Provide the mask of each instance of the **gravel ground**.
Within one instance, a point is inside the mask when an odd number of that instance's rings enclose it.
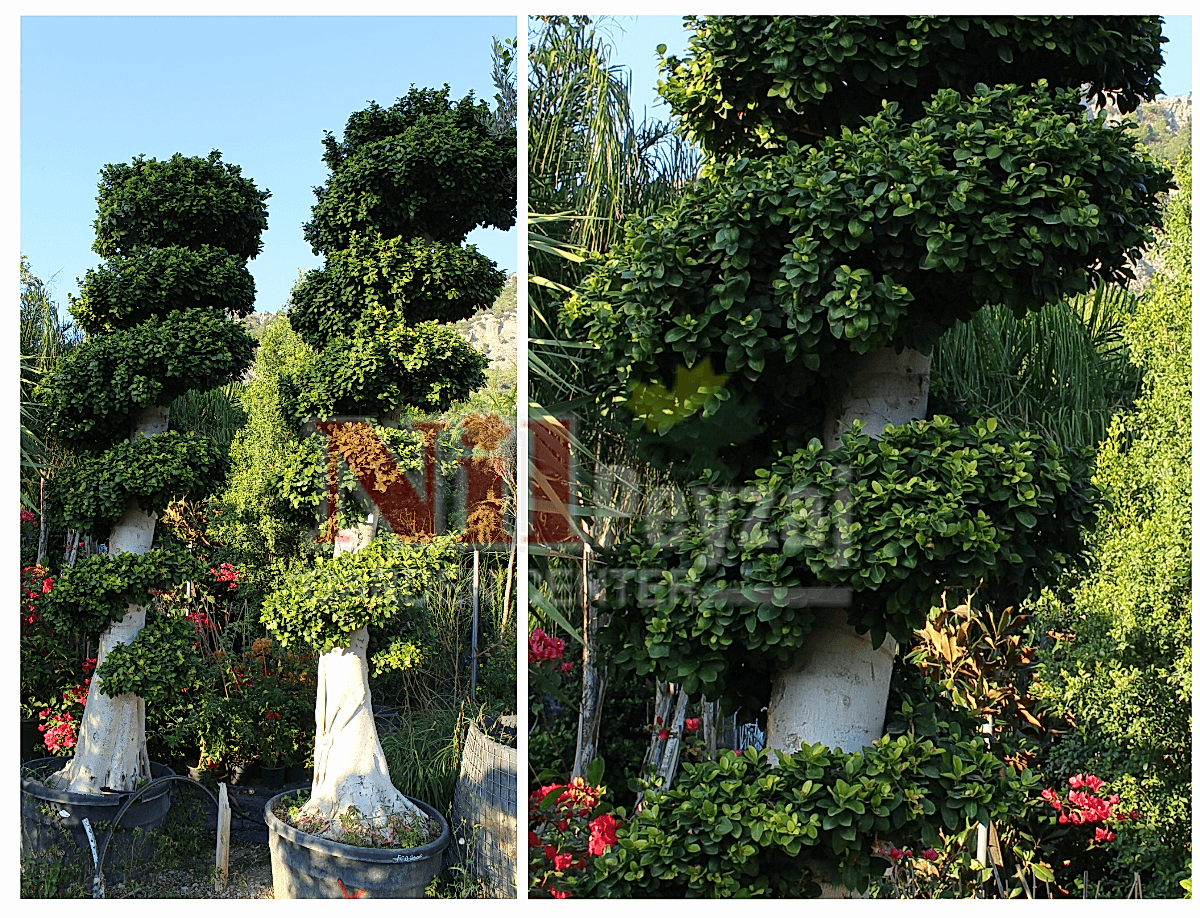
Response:
[[[233,836],[230,843],[229,866],[229,881],[225,890],[217,892],[212,882],[197,871],[163,870],[128,882],[115,884],[107,888],[105,898],[110,899],[146,899],[169,898],[210,899],[273,899],[272,879],[269,849],[264,845],[243,843]]]

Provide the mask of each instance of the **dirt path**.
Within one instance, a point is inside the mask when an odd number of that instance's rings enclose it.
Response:
[[[195,871],[166,870],[125,883],[114,884],[106,890],[106,899],[146,899],[169,898],[210,899],[273,899],[271,867],[268,846],[241,842],[236,837],[231,838],[229,862],[229,883],[224,891],[217,893],[212,882]]]

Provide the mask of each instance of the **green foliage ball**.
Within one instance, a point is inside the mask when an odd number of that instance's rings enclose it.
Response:
[[[244,259],[207,244],[197,248],[133,246],[125,256],[114,256],[98,269],[88,269],[81,287],[81,297],[72,301],[71,312],[77,323],[90,335],[129,328],[151,317],[182,309],[205,308],[242,318],[254,310],[255,285]]]
[[[253,181],[241,176],[241,167],[223,162],[219,151],[212,151],[208,157],[186,157],[178,153],[165,161],[136,156],[130,163],[107,165],[102,169],[97,200],[96,239],[92,250],[105,259],[128,254],[137,246],[200,248],[205,245],[221,248],[243,259],[253,259],[261,250],[261,235],[267,228],[266,190],[259,191]]]

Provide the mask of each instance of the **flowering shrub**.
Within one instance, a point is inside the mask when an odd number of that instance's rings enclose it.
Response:
[[[39,713],[40,724],[38,728],[43,734],[43,740],[49,753],[60,755],[69,755],[76,745],[78,729],[86,703],[90,684],[90,673],[95,669],[96,657],[86,659],[83,666],[86,676],[82,683],[67,689],[50,705],[42,709]]]
[[[530,897],[567,899],[586,883],[590,860],[606,854],[617,842],[617,829],[621,824],[603,800],[606,789],[600,784],[603,774],[603,761],[595,758],[589,767],[587,779],[577,777],[567,784],[549,784],[536,789],[529,799],[529,847]]]
[[[20,665],[21,717],[40,719],[43,736],[50,730],[49,739],[58,749],[69,749],[74,747],[74,726],[79,719],[63,699],[64,693],[74,693],[83,678],[90,673],[90,668],[81,669],[82,649],[74,639],[66,638],[52,628],[43,614],[43,605],[54,588],[55,582],[48,569],[41,566],[29,565],[22,568],[20,582]]]
[[[1095,775],[1080,773],[1068,779],[1069,790],[1064,803],[1054,789],[1048,788],[1042,791],[1041,796],[1057,814],[1057,821],[1059,825],[1095,826],[1094,832],[1090,833],[1089,847],[1114,840],[1116,836],[1111,829],[1113,822],[1122,823],[1128,819],[1135,820],[1139,815],[1135,812],[1124,812],[1117,809],[1121,799],[1115,794],[1099,796],[1105,783]]]
[[[40,620],[40,616],[36,608],[39,597],[50,592],[54,584],[53,578],[49,576],[49,572],[46,568],[36,565],[30,565],[21,569],[21,620],[23,628],[35,624]]]
[[[37,516],[29,510],[21,509],[20,514],[20,546],[19,551],[22,565],[32,564],[36,560],[38,544],[40,535],[40,529]]]
[[[529,635],[529,663],[541,663],[562,658],[565,647],[563,639],[548,635],[540,628],[535,628]],[[562,671],[569,673],[569,666]]]
[[[232,565],[227,562],[222,562],[218,567],[209,569],[218,585],[224,586],[225,589],[231,591],[236,589],[238,584],[239,572]]]

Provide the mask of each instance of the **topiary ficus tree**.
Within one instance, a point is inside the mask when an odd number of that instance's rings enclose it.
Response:
[[[699,181],[673,204],[631,224],[564,309],[575,335],[595,343],[593,367],[614,413],[627,420],[642,452],[693,488],[694,513],[674,527],[650,526],[613,553],[605,590],[617,660],[659,680],[756,710],[770,701],[765,743],[786,754],[813,743],[855,752],[881,738],[896,641],[906,641],[943,600],[953,605],[981,585],[1002,586],[1013,599],[1061,566],[1094,502],[1085,463],[1042,438],[984,421],[966,427],[926,415],[930,349],[941,332],[988,304],[1023,312],[1107,282],[1125,283],[1158,222],[1169,175],[1142,155],[1129,131],[1092,115],[1087,104],[1129,111],[1159,91],[1160,21],[1154,17],[719,17],[689,20],[695,32],[685,59],[667,58],[661,92],[708,156]],[[845,839],[835,843],[832,864],[852,887],[866,876],[838,861]]]
[[[387,109],[374,104],[348,118],[341,142],[327,134],[324,159],[331,172],[304,231],[315,253],[325,255],[325,267],[308,273],[294,289],[288,315],[293,328],[317,353],[299,372],[279,382],[286,413],[297,426],[317,421],[328,438],[333,477],[338,455],[361,479],[369,475],[377,490],[399,482],[378,423],[396,420],[409,411],[442,411],[484,384],[487,359],[446,323],[469,316],[495,299],[504,284],[504,273],[463,239],[475,226],[511,227],[515,221],[515,131],[494,132],[487,107],[468,97],[453,103],[444,89],[414,89]],[[375,505],[366,522],[352,528],[336,509],[323,536],[335,542],[334,557],[290,579],[264,601],[262,619],[283,644],[304,640],[320,652],[314,773],[311,795],[302,812],[310,831],[336,840],[343,836],[343,816],[384,824],[392,817],[426,819],[392,784],[374,726],[368,680],[368,626],[413,615],[427,589],[457,561],[453,537],[445,536],[417,545],[387,533],[374,538],[382,512]]]
[[[170,500],[204,488],[224,459],[203,436],[169,430],[169,406],[174,398],[192,389],[207,390],[239,378],[252,361],[253,341],[237,320],[253,310],[254,284],[245,263],[260,252],[268,195],[214,151],[207,157],[137,158],[102,170],[94,251],[107,261],[87,273],[70,311],[88,337],[43,386],[49,429],[60,442],[79,453],[79,461],[55,480],[56,501],[69,525],[107,538],[107,553],[88,557],[62,573],[47,601],[46,615],[65,632],[100,634],[96,673],[91,682],[74,758],[57,777],[72,791],[129,790],[150,776],[145,734],[145,703],[176,690],[175,675],[188,661],[194,635],[176,619],[146,624],[146,607],[153,594],[207,576],[189,553],[155,543],[155,519]]]

